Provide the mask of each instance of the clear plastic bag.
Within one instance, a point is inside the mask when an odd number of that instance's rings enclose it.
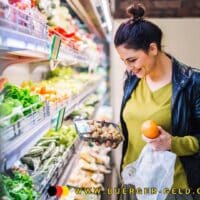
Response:
[[[173,184],[174,171],[174,167],[176,159],[176,154],[168,151],[154,151],[148,143],[143,149],[138,159],[134,162],[126,166],[122,172],[122,178],[124,184],[130,184],[135,186],[136,190],[136,195],[138,200],[165,200],[168,194],[162,190],[166,189],[166,188],[170,190]],[[147,188],[151,191],[148,193],[143,190]],[[140,193],[137,192],[137,188],[141,188]],[[153,187],[155,192],[151,192]]]

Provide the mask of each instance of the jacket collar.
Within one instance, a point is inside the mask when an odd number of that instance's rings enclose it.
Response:
[[[180,62],[173,57],[170,56],[172,60],[172,65],[173,69],[172,74],[172,79],[173,87],[179,88],[183,88],[187,83],[189,80],[191,76],[192,72],[191,68]]]
[[[136,88],[137,84],[138,83],[140,79],[136,77],[136,76],[129,73],[127,73],[127,78],[125,82],[124,89],[124,94],[122,102],[122,107],[126,106],[125,105],[125,104],[130,97],[132,93],[132,91]]]
[[[191,76],[192,72],[191,68],[180,62],[173,57],[170,56],[172,60],[172,79],[172,110],[173,110],[175,103],[177,99],[178,95],[182,88],[184,88],[187,84],[188,83]]]

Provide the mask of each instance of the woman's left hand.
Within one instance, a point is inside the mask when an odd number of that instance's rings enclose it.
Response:
[[[171,143],[172,135],[170,134],[162,128],[163,127],[158,126],[160,134],[157,138],[153,139],[150,139],[146,137],[143,134],[142,137],[145,142],[146,142],[151,144],[153,149],[157,151],[160,151],[171,150]]]

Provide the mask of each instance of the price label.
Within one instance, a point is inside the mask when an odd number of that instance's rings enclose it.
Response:
[[[80,134],[83,134],[91,132],[91,130],[89,124],[88,125],[87,121],[83,120],[78,120],[76,121],[75,119],[74,123],[75,121],[75,126],[77,130]]]
[[[55,61],[57,60],[61,44],[61,38],[55,35],[54,35],[52,39],[52,42],[50,50],[50,58],[49,56],[50,62],[50,66],[51,70],[55,69],[57,65]]]
[[[55,127],[55,131],[59,130],[61,127],[64,119],[65,109],[66,108],[63,108],[59,110],[58,113],[56,120]]]

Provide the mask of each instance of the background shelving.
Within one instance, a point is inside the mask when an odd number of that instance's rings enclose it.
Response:
[[[48,104],[43,108],[40,111],[30,114],[30,116],[24,118],[18,121],[15,124],[5,128],[1,134],[3,134],[2,139],[7,141],[5,143],[1,148],[2,151],[1,156],[2,161],[6,164],[2,166],[3,168],[2,170],[10,168],[10,167],[26,153],[28,149],[36,143],[52,125],[51,124],[52,118],[54,118],[55,113],[66,106],[65,117],[75,110],[75,108],[81,104],[86,100],[88,96],[95,92],[98,87],[99,82],[84,88],[84,92],[80,93],[70,100],[66,100],[64,103],[57,105],[53,113],[49,113],[51,109]]]
[[[92,71],[91,78],[84,82],[82,89],[70,96],[66,99],[55,102],[51,102],[45,101],[44,106],[38,110],[33,112],[29,115],[17,120],[15,123],[3,128],[0,137],[5,142],[1,144],[0,161],[0,171],[7,174],[14,167],[21,167],[22,159],[28,155],[33,150],[37,147],[38,143],[45,138],[47,131],[51,128],[55,128],[55,121],[61,120],[60,126],[63,119],[59,119],[59,112],[65,108],[63,117],[67,117],[93,94],[98,90],[102,82],[105,82],[105,77],[99,76],[95,79],[97,68],[101,62],[104,67],[106,60],[103,54],[103,45],[102,40],[99,46],[93,41],[101,41],[93,36],[95,35],[84,32],[74,32],[77,41],[72,38],[67,39],[58,31],[54,30],[54,34],[62,39],[60,51],[55,62],[58,66],[61,65],[76,67],[80,71]],[[37,9],[28,9],[22,10],[15,5],[7,4],[4,0],[0,0],[0,59],[1,63],[0,70],[0,75],[9,75],[14,84],[17,80],[18,85],[23,81],[37,77],[37,81],[33,79],[33,81],[39,82],[45,77],[45,73],[49,71],[49,62],[51,43],[50,27],[47,24],[46,20]],[[81,146],[80,140],[77,137],[65,150],[54,163],[53,167],[46,172],[36,173],[30,170],[29,173],[33,179],[36,189],[41,195],[40,200],[48,199],[47,192],[48,186],[58,184],[59,180],[67,166],[73,163],[74,156],[79,150]],[[28,77],[24,75],[17,77],[14,72],[19,69],[21,71],[26,70]],[[39,70],[41,65],[46,71]],[[35,73],[44,73],[38,77]],[[94,110],[93,116],[98,111]],[[43,165],[46,160],[42,160]],[[104,38],[107,32],[104,32]],[[97,105],[96,109],[100,108]],[[6,116],[8,118],[13,116]],[[21,64],[18,66],[14,65]]]

